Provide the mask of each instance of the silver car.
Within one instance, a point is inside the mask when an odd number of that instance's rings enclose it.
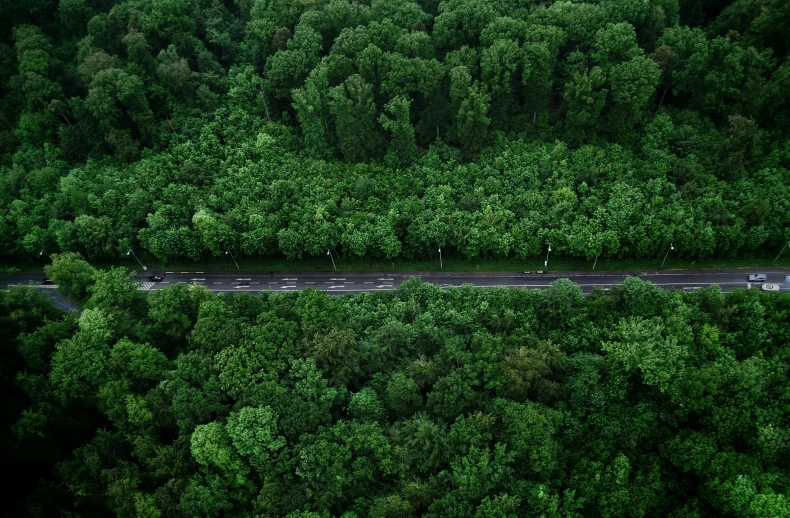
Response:
[[[748,276],[748,281],[753,282],[762,282],[766,281],[766,274],[751,274],[749,275]]]
[[[762,290],[765,291],[778,291],[780,290],[780,286],[776,284],[763,284],[762,286]]]

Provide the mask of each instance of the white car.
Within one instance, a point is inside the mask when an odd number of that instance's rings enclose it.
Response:
[[[765,291],[778,291],[780,290],[780,286],[776,284],[763,284],[762,286],[762,290]]]
[[[767,278],[765,274],[751,274],[749,275],[748,276],[748,281],[753,282],[764,282]]]

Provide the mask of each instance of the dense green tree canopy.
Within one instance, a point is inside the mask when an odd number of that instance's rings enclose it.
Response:
[[[64,294],[85,305],[83,314],[61,315],[47,298],[26,287],[0,292],[4,425],[0,433],[6,478],[23,488],[8,509],[18,515],[446,517],[789,516],[790,430],[787,345],[790,307],[786,296],[748,291],[666,292],[633,278],[612,290],[583,297],[578,286],[559,280],[544,292],[439,288],[410,281],[395,292],[335,298],[310,290],[298,294],[218,295],[193,285],[143,293],[123,269],[98,270],[88,263],[122,258],[131,247],[151,261],[201,261],[224,256],[306,258],[332,251],[355,258],[417,259],[434,255],[437,248],[462,257],[537,258],[547,249],[572,257],[656,258],[672,243],[676,256],[694,259],[764,254],[790,241],[790,11],[785,0],[583,0],[546,2],[511,0],[0,0],[0,257],[3,263],[51,255],[46,271]]]
[[[5,425],[0,436],[8,467],[22,490],[10,512],[23,517],[62,514],[137,516],[571,516],[690,516],[775,517],[790,514],[788,337],[790,333],[789,295],[740,290],[724,295],[717,286],[693,292],[665,291],[632,277],[619,286],[582,297],[578,286],[560,279],[545,291],[465,288],[444,290],[412,279],[393,291],[335,297],[319,292],[212,295],[202,287],[177,285],[152,292],[127,291],[119,270],[97,273],[88,307],[81,315],[59,313],[46,296],[29,287],[0,291],[0,325],[10,339],[2,342]]]
[[[116,259],[131,247],[158,260],[209,259],[231,249],[241,256],[279,255],[291,259],[322,255],[329,248],[355,257],[408,259],[432,255],[436,246],[465,257],[537,257],[547,246],[573,257],[655,258],[668,243],[676,243],[679,257],[699,258],[758,254],[790,240],[787,201],[790,182],[790,64],[786,39],[788,12],[782,0],[541,2],[454,0],[349,1],[66,0],[0,6],[0,254],[13,260],[40,253],[80,253],[89,260]]]

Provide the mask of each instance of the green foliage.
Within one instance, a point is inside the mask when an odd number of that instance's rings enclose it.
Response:
[[[214,295],[178,285],[151,293],[143,302],[126,290],[134,288],[122,270],[100,271],[89,305],[80,317],[62,316],[40,292],[23,287],[0,293],[0,323],[14,340],[4,350],[3,382],[10,388],[8,434],[0,436],[21,466],[45,443],[58,453],[48,457],[44,484],[21,500],[26,508],[38,501],[52,509],[98,510],[119,515],[217,514],[295,516],[309,512],[351,516],[455,515],[460,516],[782,516],[787,508],[788,476],[787,355],[781,338],[790,335],[790,300],[784,295],[743,289],[726,294],[714,288],[691,292],[665,291],[632,277],[619,288],[582,297],[579,287],[562,279],[543,292],[465,288],[445,290],[411,281],[393,293],[336,298],[311,290],[300,293]],[[118,323],[139,314],[147,329]],[[63,435],[79,437],[73,444],[53,441]],[[43,491],[62,483],[62,493]]]
[[[97,272],[89,263],[85,261],[79,253],[68,253],[60,254],[52,254],[52,264],[45,266],[45,272],[58,286],[59,291],[67,298],[71,298],[78,302],[84,302],[88,297],[89,290],[93,287],[96,277]]]
[[[277,414],[269,407],[260,408],[244,407],[237,413],[233,413],[229,416],[227,426],[228,433],[234,446],[240,455],[247,458],[252,466],[263,472],[267,467],[270,456],[286,445],[285,438],[276,435],[277,431]]]
[[[634,278],[584,299],[578,286],[559,279],[544,293],[451,291],[409,282],[390,296],[334,298],[310,290],[298,295],[215,297],[203,288],[178,286],[145,295],[121,268],[100,273],[84,260],[112,260],[133,246],[155,261],[199,261],[225,255],[321,256],[419,259],[445,253],[539,260],[547,251],[577,258],[658,259],[674,243],[673,256],[690,259],[774,253],[789,240],[790,88],[786,1],[467,1],[160,0],[3,2],[0,30],[0,246],[7,260],[53,255],[45,271],[64,295],[86,305],[82,316],[62,316],[32,289],[2,293],[3,394],[10,394],[3,445],[13,449],[11,473],[43,484],[12,512],[23,515],[217,516],[782,516],[788,513],[787,301],[757,293],[668,293]]]
[[[393,99],[385,106],[385,110],[392,118],[382,115],[379,120],[385,130],[391,131],[391,138],[389,146],[389,150],[395,158],[396,165],[406,166],[416,157],[418,150],[415,141],[415,136],[414,129],[409,119],[409,114],[410,100],[402,96],[398,96]]]
[[[108,260],[134,245],[160,260],[206,260],[229,251],[248,256],[279,255],[291,260],[327,253],[373,258],[427,258],[439,246],[467,257],[539,258],[548,245],[571,257],[657,258],[670,241],[685,259],[768,253],[787,241],[788,129],[790,78],[781,23],[787,17],[779,0],[759,3],[741,0],[725,8],[712,2],[636,1],[526,3],[513,1],[339,2],[173,0],[146,5],[130,0],[105,5],[69,0],[33,19],[26,9],[10,11],[0,43],[0,194],[0,242],[4,255],[15,258],[47,251]],[[359,177],[369,178],[374,188],[356,189]]]

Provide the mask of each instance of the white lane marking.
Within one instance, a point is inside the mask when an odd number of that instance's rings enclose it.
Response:
[[[711,285],[726,285],[724,284],[734,285],[743,284],[743,281],[737,281],[733,282],[698,282],[694,284]],[[680,286],[686,284],[691,284],[689,283],[675,283],[670,282],[666,283],[652,283],[658,286]],[[583,284],[579,286],[584,286]]]
[[[751,282],[750,282],[748,283],[747,284],[747,289],[751,289]]]
[[[299,279],[297,278],[284,278],[280,280],[284,281],[295,281]]]
[[[162,281],[161,284],[168,284],[171,282],[167,281]]]
[[[392,278],[377,278],[377,280],[382,281],[394,281],[394,279]]]
[[[170,271],[168,271],[164,273],[168,274],[172,274],[174,272]]]
[[[363,284],[373,284],[373,281],[363,281]]]
[[[344,281],[347,279],[343,278],[330,278],[331,281]]]
[[[313,285],[317,283],[315,282],[311,282],[309,281],[304,283],[307,285]]]
[[[393,286],[391,285],[378,285],[380,286],[377,286],[375,287],[380,289],[383,288],[393,288]]]
[[[238,285],[240,286],[235,286],[236,289],[241,288],[249,288],[249,285]]]
[[[286,286],[281,286],[280,289],[291,288],[296,288],[296,286],[292,285],[284,285]]]
[[[238,278],[235,280],[240,281],[249,281],[252,279],[248,278]]]
[[[190,280],[195,281],[204,281],[207,279],[203,278],[193,278]]]
[[[194,273],[200,274],[202,274],[205,272],[201,271],[198,271]]]
[[[216,281],[218,282],[212,282],[212,284],[216,285],[220,285],[223,283],[220,281]]]
[[[144,282],[138,289],[138,290],[145,291],[149,290],[156,284],[153,282]]]

